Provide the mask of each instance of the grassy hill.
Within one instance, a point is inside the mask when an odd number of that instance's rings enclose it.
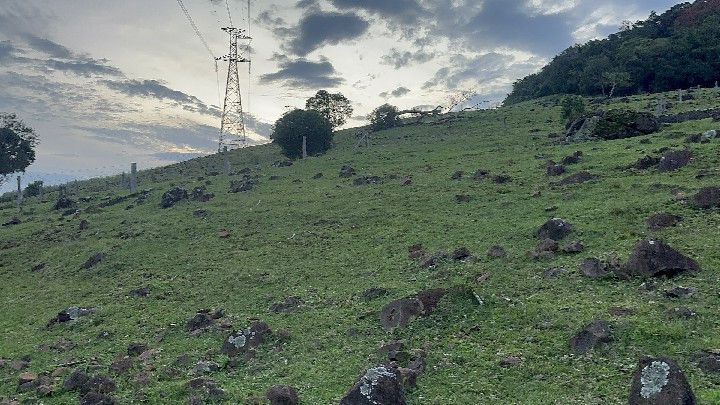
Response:
[[[678,192],[690,196],[702,186],[720,185],[719,139],[705,144],[685,144],[685,136],[720,126],[709,119],[673,124],[656,134],[621,140],[561,145],[547,135],[564,131],[557,98],[544,98],[494,110],[460,113],[440,124],[412,125],[373,134],[370,148],[355,148],[354,129],[336,133],[336,146],[327,154],[283,167],[271,166],[281,158],[275,145],[267,145],[231,152],[233,170],[250,167],[260,182],[251,191],[229,194],[230,183],[242,177],[217,175],[220,160],[216,155],[139,173],[140,189],[150,189],[145,198],[129,197],[118,177],[82,182],[70,197],[78,201],[79,214],[66,216],[53,208],[58,193],[27,201],[18,225],[0,227],[0,359],[0,398],[23,400],[39,397],[37,391],[18,392],[18,376],[23,372],[48,373],[53,391],[42,403],[77,403],[79,394],[62,388],[64,378],[75,368],[113,377],[117,403],[187,403],[193,366],[200,360],[215,362],[222,368],[206,376],[225,390],[227,403],[244,403],[276,384],[292,384],[305,404],[336,404],[366,368],[382,363],[377,349],[385,342],[403,340],[408,351],[423,349],[427,354],[427,368],[407,395],[409,404],[626,404],[633,369],[642,355],[668,355],[681,365],[701,403],[720,403],[720,376],[702,372],[691,359],[696,352],[720,348],[720,294],[720,212],[695,210]],[[589,279],[577,270],[585,257],[627,259],[636,241],[648,237],[660,238],[697,261],[703,270],[696,275],[656,280]],[[433,287],[450,289],[434,312],[390,333],[380,328],[379,312],[389,302]],[[535,260],[526,255],[539,243],[534,232],[551,217],[561,217],[574,225],[570,240],[582,241],[586,251]],[[220,351],[231,330],[247,327],[254,320],[264,320],[274,332],[251,357],[232,361]],[[679,149],[687,146],[695,153],[692,163],[676,172],[642,171],[623,168],[664,147]],[[573,355],[568,340],[590,321],[602,318],[611,324],[613,341],[584,355]],[[581,150],[580,163],[568,167],[568,174],[589,170],[599,178],[583,184],[553,187],[544,167],[547,159],[557,160]],[[408,257],[408,247],[419,243],[430,252],[467,247],[475,258],[464,261],[441,259],[431,269]],[[184,201],[164,210],[159,206],[163,193],[176,185],[191,190],[202,185],[216,196],[208,202]],[[224,309],[224,316],[203,333],[189,333],[185,323],[201,309]],[[672,105],[672,112],[718,106],[718,89],[696,91],[694,100]],[[684,217],[678,226],[656,231],[649,230],[644,220],[661,210]],[[653,111],[655,95],[612,100],[605,106]],[[110,369],[138,341],[149,349],[123,373]],[[93,308],[95,312],[71,322],[47,323],[61,311],[72,306]],[[342,165],[352,166],[360,176],[380,176],[382,184],[353,185],[353,179],[337,176]],[[697,290],[690,298],[669,299],[663,291],[679,285]],[[288,297],[299,297],[299,307],[287,312],[270,310]],[[12,203],[0,207],[2,223],[18,215]],[[698,314],[686,319],[667,314],[681,305]],[[493,259],[485,253],[494,245],[503,246],[508,256]],[[385,288],[387,296],[367,297],[370,288]],[[565,268],[556,278],[543,276],[549,268]],[[483,180],[471,178],[478,168],[491,173]],[[103,257],[95,266],[83,266],[97,252]],[[497,184],[491,176],[506,174],[511,181]],[[466,172],[460,180],[450,180],[455,171]],[[470,196],[470,202],[457,202],[456,195]],[[695,178],[701,169],[709,170],[707,177]]]

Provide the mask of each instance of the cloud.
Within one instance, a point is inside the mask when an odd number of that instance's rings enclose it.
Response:
[[[423,85],[424,90],[435,87],[454,90],[463,87],[474,87],[479,84],[492,82],[503,78],[510,83],[517,75],[522,75],[539,67],[539,65],[527,62],[517,62],[514,56],[492,52],[471,57],[463,55],[457,55],[449,59],[448,66],[441,68],[435,73],[434,77]]]
[[[411,90],[403,86],[401,86],[389,92],[383,92],[378,95],[383,98],[388,98],[389,96],[396,97],[401,97],[411,92]]]
[[[50,40],[29,34],[24,36],[26,39],[28,45],[33,49],[55,58],[68,59],[74,58],[73,53],[68,48]]]
[[[302,17],[296,28],[276,30],[278,34],[292,37],[287,48],[291,52],[299,56],[304,56],[326,45],[336,45],[342,42],[355,39],[366,33],[370,25],[366,20],[353,13],[346,13],[314,11]]]
[[[276,55],[275,59],[279,59],[279,71],[261,76],[261,82],[267,83],[278,82],[283,82],[287,86],[308,89],[333,88],[339,86],[345,80],[337,76],[337,72],[332,64],[327,58],[321,57],[320,62],[315,62],[302,58],[295,60],[291,60],[285,57]]]
[[[122,72],[118,68],[104,64],[105,63],[91,59],[83,60],[63,61],[61,60],[51,59],[46,61],[46,66],[51,69],[59,71],[68,72],[87,77],[94,76],[101,76],[105,75],[110,76],[122,76]]]
[[[396,70],[413,64],[418,64],[427,62],[431,60],[435,57],[435,53],[428,53],[421,51],[414,52],[406,51],[402,52],[395,48],[393,48],[389,54],[382,56],[381,63],[393,66]]]
[[[404,24],[411,24],[416,22],[421,16],[426,14],[426,11],[417,0],[332,0],[332,4],[339,9],[348,9],[363,10],[373,14],[377,14],[386,18],[392,19]]]
[[[15,60],[15,53],[19,50],[13,46],[13,44],[9,41],[0,41],[0,64],[4,64],[9,63]]]

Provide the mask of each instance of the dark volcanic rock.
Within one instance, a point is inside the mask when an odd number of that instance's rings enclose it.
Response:
[[[483,180],[488,177],[489,173],[489,171],[481,169],[478,169],[473,175],[473,180],[474,180],[478,181]]]
[[[184,188],[178,187],[174,187],[163,194],[161,201],[161,208],[169,208],[173,206],[179,202],[188,199],[188,192]]]
[[[15,217],[2,224],[2,226],[10,226],[22,224],[19,218]]]
[[[692,159],[693,155],[690,150],[684,149],[686,150],[673,151],[669,151],[664,154],[661,158],[658,166],[658,170],[662,172],[675,171],[689,164]]]
[[[148,350],[148,346],[146,344],[137,342],[133,342],[128,345],[127,352],[128,356],[134,356],[132,357],[138,356],[147,350]]]
[[[421,302],[423,306],[422,313],[425,316],[431,314],[435,309],[442,298],[447,294],[447,290],[439,288],[440,289],[433,289],[422,291],[417,294],[417,299]]]
[[[560,181],[551,183],[554,186],[562,186],[574,184],[581,184],[598,178],[598,176],[589,172],[585,171],[580,171],[582,172],[575,173],[571,175],[566,177]]]
[[[378,366],[367,370],[345,396],[340,400],[340,405],[402,405],[406,404],[404,389],[400,379],[396,371],[390,368],[383,366]]]
[[[629,276],[646,277],[673,276],[685,272],[696,272],[700,270],[699,265],[695,261],[672,248],[663,242],[656,240],[642,240],[637,243],[630,257],[627,262],[623,267],[622,272]]]
[[[665,212],[661,212],[653,215],[645,221],[647,225],[651,230],[658,230],[663,228],[675,226],[684,219],[679,216],[670,214]]]
[[[572,225],[564,219],[558,218],[553,218],[545,223],[538,229],[537,233],[537,237],[541,239],[551,239],[556,241],[560,241],[569,235],[572,231]]]
[[[606,263],[603,262],[596,258],[587,258],[580,264],[579,268],[582,273],[586,276],[590,278],[602,278],[607,276],[611,274],[610,270]]]
[[[205,202],[207,202],[216,196],[212,193],[208,193],[205,187],[197,187],[195,188],[194,188],[191,194],[190,198],[196,201]]]
[[[213,320],[211,316],[207,313],[198,313],[186,322],[186,330],[191,333],[197,331],[209,328],[213,324]]]
[[[453,180],[457,180],[461,179],[464,175],[464,172],[462,171],[457,171],[453,173],[450,178]]]
[[[68,391],[73,391],[78,390],[88,382],[90,378],[86,373],[81,370],[77,369],[70,374],[64,381],[63,388]]]
[[[580,331],[570,340],[570,344],[572,351],[576,354],[584,354],[603,343],[608,343],[612,341],[610,326],[605,320],[595,320]]]
[[[639,170],[646,170],[656,166],[660,163],[661,158],[647,155],[638,160],[638,161],[629,167]]]
[[[60,312],[53,318],[48,322],[47,327],[51,326],[56,323],[62,323],[76,320],[82,317],[90,315],[95,313],[95,308],[70,307]]]
[[[681,299],[688,298],[695,293],[695,289],[679,286],[677,286],[670,289],[664,291],[666,297],[674,299]]]
[[[384,182],[383,181],[380,177],[376,176],[362,176],[364,177],[359,177],[354,179],[353,181],[353,185],[358,186],[373,184],[381,184]]]
[[[703,371],[707,373],[713,373],[717,374],[720,373],[720,353],[706,352],[702,352],[696,355],[695,354],[693,361],[697,363],[698,367]]]
[[[505,174],[497,174],[499,175],[492,176],[491,180],[495,183],[498,184],[504,184],[509,182],[513,180],[512,179],[509,175]]]
[[[553,165],[548,165],[546,169],[546,172],[548,176],[559,176],[565,173],[566,169],[564,165],[552,164]]]
[[[234,180],[230,182],[230,188],[229,193],[237,193],[251,191],[258,183],[256,179],[248,178],[243,180],[237,181]]]
[[[243,354],[260,346],[271,333],[269,326],[265,322],[259,321],[255,321],[247,328],[243,330],[234,331],[225,341],[222,348],[222,353],[230,357],[234,357],[239,354]]]
[[[583,155],[582,151],[577,151],[572,154],[573,155],[566,156],[562,159],[561,163],[564,165],[568,165],[575,164],[579,163],[580,159]]]
[[[678,365],[668,358],[642,358],[639,363],[634,373],[628,403],[630,405],[694,405],[696,401],[693,391]]]
[[[697,208],[705,209],[720,208],[720,187],[707,187],[701,189],[693,198],[693,205]]]
[[[133,297],[140,298],[147,298],[150,294],[150,288],[148,287],[143,287],[129,291],[129,295]]]
[[[561,250],[565,253],[572,254],[579,253],[583,251],[585,247],[584,246],[581,242],[577,241],[572,241],[562,246]]]
[[[422,315],[423,311],[423,306],[419,299],[415,297],[410,297],[397,300],[391,302],[384,307],[380,316],[380,322],[383,328],[387,330],[391,330],[399,327],[403,327],[407,325],[416,318]]]
[[[270,405],[299,405],[299,399],[297,391],[294,387],[286,385],[275,385],[268,390],[266,394],[266,398],[270,403]]]
[[[80,405],[113,405],[116,403],[113,397],[108,395],[95,392],[89,392],[80,399]]]
[[[348,178],[352,177],[356,175],[356,173],[355,169],[347,165],[342,167],[340,170],[339,177],[344,178]]]
[[[496,245],[491,247],[490,247],[487,253],[488,256],[494,258],[503,258],[507,256],[507,254],[505,250],[502,246]]]
[[[101,263],[104,257],[104,253],[97,253],[88,258],[88,260],[80,267],[83,269],[89,269],[94,267]]]
[[[461,247],[455,250],[454,250],[451,256],[452,259],[458,261],[462,261],[472,257],[472,255],[469,249],[465,247]]]

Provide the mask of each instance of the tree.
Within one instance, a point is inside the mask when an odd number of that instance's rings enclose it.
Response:
[[[23,194],[26,198],[40,196],[43,185],[43,181],[37,181],[30,183],[25,189]]]
[[[602,77],[602,81],[610,87],[610,91],[607,97],[612,98],[614,93],[617,88],[622,88],[627,87],[630,83],[630,76],[628,72],[624,71],[614,70],[616,71],[610,71],[603,73]]]
[[[0,185],[4,182],[7,176],[13,173],[22,172],[31,164],[35,161],[35,148],[37,144],[37,137],[33,129],[27,126],[18,118],[16,114],[8,113],[0,113]]]
[[[399,125],[400,121],[397,107],[387,104],[385,104],[373,110],[369,117],[371,124],[371,129],[374,131],[378,131],[395,127]]]
[[[319,90],[316,95],[306,100],[306,109],[311,110],[315,110],[325,117],[331,124],[333,129],[341,126],[345,123],[347,118],[351,116],[353,112],[350,102],[345,96],[340,93],[332,94],[325,90]]]
[[[565,119],[568,124],[570,124],[585,114],[586,110],[586,106],[585,101],[581,96],[568,96],[563,99],[561,103],[562,111],[562,118]]]
[[[276,121],[271,139],[282,148],[283,154],[289,158],[297,158],[302,156],[302,149],[303,137],[307,137],[307,151],[309,155],[314,155],[321,154],[328,150],[332,145],[332,126],[328,119],[315,110],[306,110],[296,109],[286,113]]]

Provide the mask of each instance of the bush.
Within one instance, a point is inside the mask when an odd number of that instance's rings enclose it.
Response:
[[[285,114],[275,123],[274,130],[272,136],[273,143],[278,144],[282,149],[283,154],[289,158],[297,158],[302,156],[302,145],[303,137],[307,137],[307,151],[308,155],[315,155],[325,153],[332,145],[332,126],[328,119],[316,111],[296,109]]]
[[[374,110],[370,115],[371,129],[374,131],[378,131],[395,127],[400,124],[397,107],[388,104],[384,104]]]
[[[585,114],[587,110],[584,98],[580,96],[568,96],[563,99],[561,103],[562,111],[562,118],[569,124],[570,124]]]
[[[43,186],[43,181],[36,181],[32,183],[31,183],[25,188],[24,192],[24,196],[27,197],[35,197],[40,196],[41,191]]]

